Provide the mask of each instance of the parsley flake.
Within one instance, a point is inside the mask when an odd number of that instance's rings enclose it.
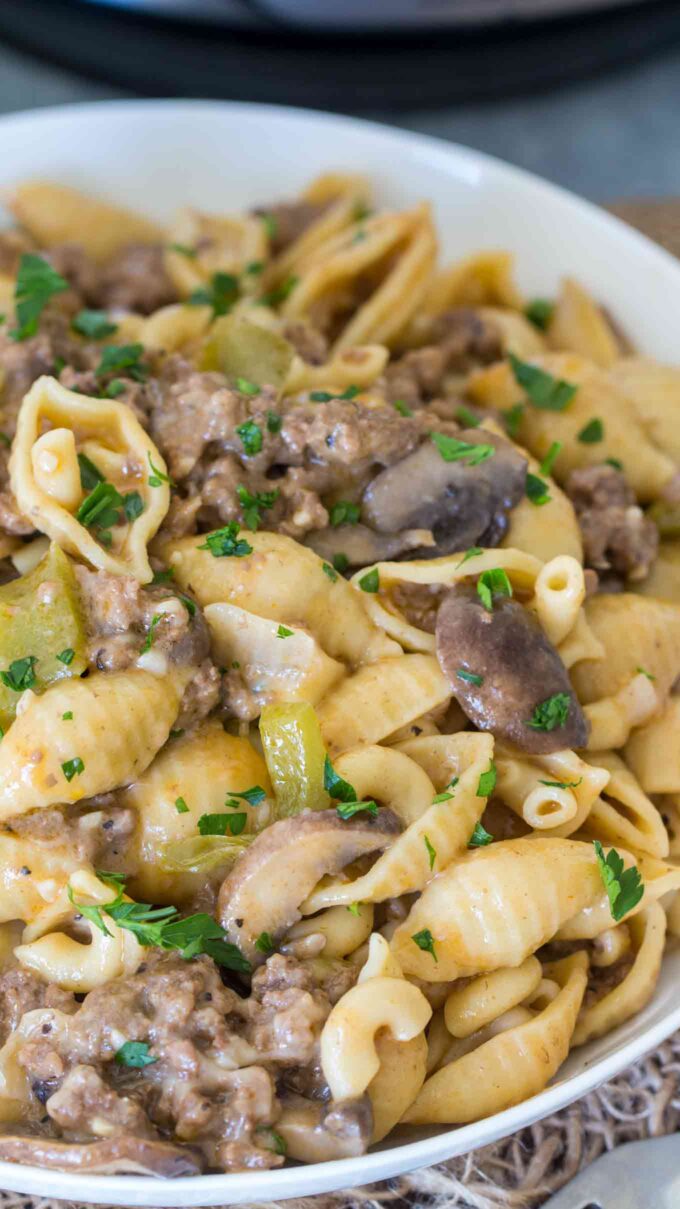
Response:
[[[537,705],[533,712],[532,717],[526,724],[533,729],[548,732],[565,725],[568,717],[571,705],[571,696],[567,693],[557,693]]]
[[[254,456],[262,450],[263,438],[262,430],[253,420],[249,420],[236,427],[236,432],[240,438],[247,456]]]
[[[649,672],[645,669],[639,666],[636,669],[636,673],[644,675],[648,680],[652,681],[656,681],[656,676]]]
[[[524,313],[526,317],[534,326],[543,331],[548,327],[555,308],[555,304],[549,300],[542,298],[537,298],[530,301],[526,307]]]
[[[561,789],[563,790],[576,788],[581,785],[583,779],[581,776],[577,781],[571,782],[555,781],[539,779],[539,783],[549,787]]]
[[[436,954],[435,942],[430,930],[426,928],[412,935],[412,939],[417,946],[422,950],[430,953],[435,963],[438,963],[438,958]]]
[[[594,845],[599,871],[607,893],[612,917],[617,923],[640,902],[644,894],[644,888],[638,868],[634,865],[624,870],[624,863],[619,853],[612,847],[605,858],[601,842],[596,840]]]
[[[146,653],[151,647],[155,639],[157,627],[163,619],[164,615],[162,614],[153,614],[144,642],[141,648],[141,653]]]
[[[276,636],[281,639],[284,639],[294,635],[294,631],[288,628],[282,624],[279,624],[276,632]]]
[[[324,562],[322,564],[322,570],[332,582],[336,582],[338,578],[338,574],[331,564]]]
[[[492,568],[482,573],[479,577],[477,583],[477,592],[484,607],[489,612],[493,612],[493,596],[498,595],[512,597],[513,593],[511,584],[507,574],[502,568]]]
[[[346,554],[342,552],[338,552],[333,557],[332,561],[334,569],[341,574],[344,574],[347,570],[349,566],[349,560]]]
[[[189,813],[189,808],[184,798],[180,796],[175,801],[175,807],[178,814],[182,814]]]
[[[622,472],[623,470],[623,464],[621,460],[617,458],[613,457],[609,457],[605,459],[605,464],[609,465],[617,471]]]
[[[144,504],[139,491],[133,491],[126,494],[123,498],[123,508],[126,520],[131,523],[141,515],[144,510]]]
[[[488,798],[493,792],[496,786],[497,776],[497,770],[494,762],[491,760],[488,769],[480,775],[476,792],[476,796]]]
[[[395,400],[392,404],[396,411],[404,418],[412,417],[413,413],[412,409],[402,400]]]
[[[229,835],[236,836],[242,833],[246,825],[248,817],[246,811],[236,813],[214,813],[202,815],[198,821],[198,830],[201,835],[217,835],[222,836]]]
[[[154,465],[152,458],[151,452],[147,450],[147,456],[151,473],[148,479],[148,485],[155,488],[161,487],[162,483],[166,483],[170,486],[175,486],[169,475]]]
[[[441,803],[445,801],[453,799],[454,794],[447,791],[449,790],[444,790],[433,797],[432,801],[432,805]]]
[[[511,352],[508,356],[516,382],[524,388],[532,404],[541,410],[564,411],[571,402],[578,389],[577,385],[556,378],[547,372],[520,359]]]
[[[331,798],[347,803],[357,801],[357,796],[356,791],[352,785],[337,774],[328,755],[326,755],[324,765],[324,788],[329,794]]]
[[[373,818],[377,818],[377,803],[373,800],[363,800],[361,801],[341,802],[336,807],[337,814],[342,820],[346,821],[358,813],[362,812],[366,812]]]
[[[206,305],[212,307],[214,319],[229,312],[240,296],[240,284],[238,278],[230,273],[218,272],[213,275],[209,284],[194,290],[188,298],[188,304],[193,306]]]
[[[360,913],[360,903],[356,902],[347,905],[347,910],[356,917],[359,917]]]
[[[246,486],[239,484],[236,489],[238,498],[243,511],[244,523],[253,532],[257,530],[262,519],[262,512],[269,510],[273,507],[280,494],[280,490],[278,488],[268,492],[250,492]]]
[[[581,429],[577,435],[578,441],[585,444],[593,444],[598,443],[604,439],[604,426],[602,420],[598,418],[594,418]]]
[[[483,827],[482,823],[478,821],[475,825],[473,832],[467,846],[469,848],[475,848],[489,845],[493,840],[493,836]]]
[[[529,471],[526,476],[526,485],[525,487],[526,495],[530,502],[536,506],[542,506],[549,502],[552,497],[549,492],[548,487],[544,480]]]
[[[277,413],[271,410],[267,410],[267,429],[269,433],[274,434],[280,432],[283,421],[283,417]]]
[[[120,1065],[135,1069],[142,1069],[158,1061],[157,1058],[150,1056],[148,1043],[138,1041],[127,1041],[117,1050],[114,1056],[114,1061]]]
[[[266,792],[261,786],[256,785],[244,791],[229,791],[229,796],[235,798],[245,800],[250,805],[254,807],[260,805],[266,797]]]
[[[380,585],[379,578],[379,571],[377,567],[364,574],[359,580],[359,585],[362,591],[370,594],[374,594],[378,593]]]
[[[273,307],[286,300],[297,286],[299,279],[296,275],[291,274],[278,285],[262,295],[258,300],[261,305]]]
[[[484,682],[484,677],[475,673],[467,671],[460,667],[456,672],[457,678],[462,680],[475,686],[481,686]]]
[[[553,441],[545,457],[540,465],[540,472],[545,475],[551,475],[555,461],[562,449],[563,443],[559,441]]]
[[[82,309],[73,319],[72,326],[75,331],[88,338],[98,340],[115,333],[118,329],[118,325],[111,322],[106,312],[99,310]]]
[[[237,389],[242,393],[251,396],[257,395],[260,389],[259,385],[243,377],[237,377],[235,381]]]
[[[18,326],[9,333],[13,340],[22,341],[36,334],[40,318],[45,307],[52,297],[69,289],[69,283],[43,258],[34,254],[29,253],[21,255],[14,294],[16,318]]]
[[[481,422],[481,418],[469,408],[465,405],[461,404],[455,409],[455,417],[458,422],[470,428],[478,427]]]
[[[37,657],[30,655],[11,662],[7,671],[0,671],[0,681],[8,688],[16,692],[22,692],[33,687],[36,682],[34,668],[38,661]]]
[[[181,243],[176,242],[168,245],[169,250],[177,253],[191,259],[195,259],[197,255],[197,248]]]
[[[77,775],[81,775],[84,771],[85,766],[83,760],[77,756],[61,764],[62,770],[67,781],[69,782]]]
[[[521,423],[525,410],[525,404],[522,402],[518,402],[502,412],[502,416],[508,435],[515,439],[518,435]]]
[[[430,438],[435,445],[444,461],[451,462],[462,460],[467,462],[471,466],[477,466],[494,455],[496,451],[492,444],[474,444],[462,441],[438,432],[430,432]]]
[[[478,556],[484,553],[483,548],[477,547],[470,547],[465,552],[462,558],[456,566],[457,569],[470,559]]]
[[[71,711],[66,711],[62,716],[62,720],[73,720],[73,712]]]
[[[203,550],[209,550],[213,557],[244,557],[252,553],[253,547],[244,539],[239,537],[239,527],[238,522],[232,521],[222,528],[206,535],[206,541],[196,548]]]
[[[95,372],[95,376],[99,378],[103,377],[110,373],[125,371],[125,376],[129,377],[138,382],[145,381],[149,373],[140,360],[144,352],[144,345],[138,342],[119,346],[115,345],[106,346],[103,350],[101,360]]]
[[[73,648],[66,648],[56,655],[57,660],[66,666],[69,666],[72,662],[75,656],[75,652]]]
[[[255,948],[260,952],[264,954],[270,954],[274,949],[274,943],[271,935],[267,932],[261,932],[255,942]]]
[[[436,858],[436,850],[431,843],[427,835],[424,835],[423,839],[429,860],[429,867],[431,872],[433,870]]]
[[[360,505],[349,501],[341,500],[331,506],[329,513],[329,517],[331,526],[336,527],[342,524],[347,524],[354,525],[358,523],[360,516]]]

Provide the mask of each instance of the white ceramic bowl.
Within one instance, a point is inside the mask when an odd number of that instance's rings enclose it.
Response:
[[[156,101],[74,106],[0,119],[0,190],[25,177],[42,176],[106,195],[164,219],[181,203],[221,211],[292,196],[313,175],[332,166],[368,173],[375,183],[379,201],[400,206],[425,198],[432,199],[446,257],[457,257],[479,248],[509,248],[517,254],[520,285],[529,293],[551,295],[561,274],[571,273],[585,283],[613,313],[642,351],[668,361],[678,360],[678,315],[680,311],[680,264],[649,241],[592,206],[528,174],[468,149],[354,120],[291,109],[245,104]],[[34,1195],[130,1206],[199,1206],[274,1200],[354,1187],[450,1158],[514,1132],[579,1098],[655,1047],[680,1026],[680,950],[668,953],[655,997],[642,1013],[608,1036],[573,1053],[549,1089],[517,1107],[456,1130],[424,1130],[394,1138],[364,1157],[274,1171],[197,1177],[161,1183],[144,1177],[65,1174],[0,1162],[0,1187]]]

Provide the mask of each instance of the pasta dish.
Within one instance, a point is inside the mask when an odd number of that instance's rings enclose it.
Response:
[[[14,222],[0,236],[0,1159],[74,1171],[180,1176],[358,1156],[397,1129],[474,1122],[539,1093],[557,1073],[569,1051],[618,1027],[652,998],[668,937],[680,935],[680,371],[644,358],[581,283],[566,277],[551,299],[522,296],[509,252],[485,249],[441,268],[429,205],[396,212],[376,209],[365,178],[328,172],[296,199],[229,215],[183,209],[170,228],[54,182],[26,181],[8,199]]]

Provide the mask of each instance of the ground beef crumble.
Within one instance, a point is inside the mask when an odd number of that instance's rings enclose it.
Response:
[[[623,474],[607,464],[572,471],[566,483],[566,490],[574,506],[583,538],[585,563],[597,572],[612,572],[623,580],[640,581],[648,575],[657,555],[659,538],[656,526],[641,510]]]

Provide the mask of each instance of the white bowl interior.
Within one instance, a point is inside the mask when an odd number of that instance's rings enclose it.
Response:
[[[316,173],[334,167],[367,173],[373,179],[379,202],[403,207],[426,197],[433,202],[445,256],[453,259],[478,249],[507,248],[517,253],[519,283],[529,294],[551,295],[561,274],[577,276],[609,308],[641,351],[665,360],[677,360],[677,316],[680,311],[680,264],[647,240],[585,202],[501,162],[460,147],[350,119],[270,106],[170,101],[83,105],[14,116],[0,120],[0,190],[28,177],[46,177],[98,193],[166,220],[182,203],[213,211],[234,209],[291,196]],[[194,1206],[282,1199],[361,1185],[454,1156],[502,1137],[568,1104],[620,1071],[680,1027],[680,947],[668,952],[655,998],[639,1015],[608,1036],[572,1053],[555,1083],[536,1098],[491,1118],[459,1129],[404,1133],[365,1157],[279,1171],[207,1176],[162,1183],[135,1176],[88,1176],[47,1171],[0,1162],[0,1187],[25,1193],[118,1205]]]

